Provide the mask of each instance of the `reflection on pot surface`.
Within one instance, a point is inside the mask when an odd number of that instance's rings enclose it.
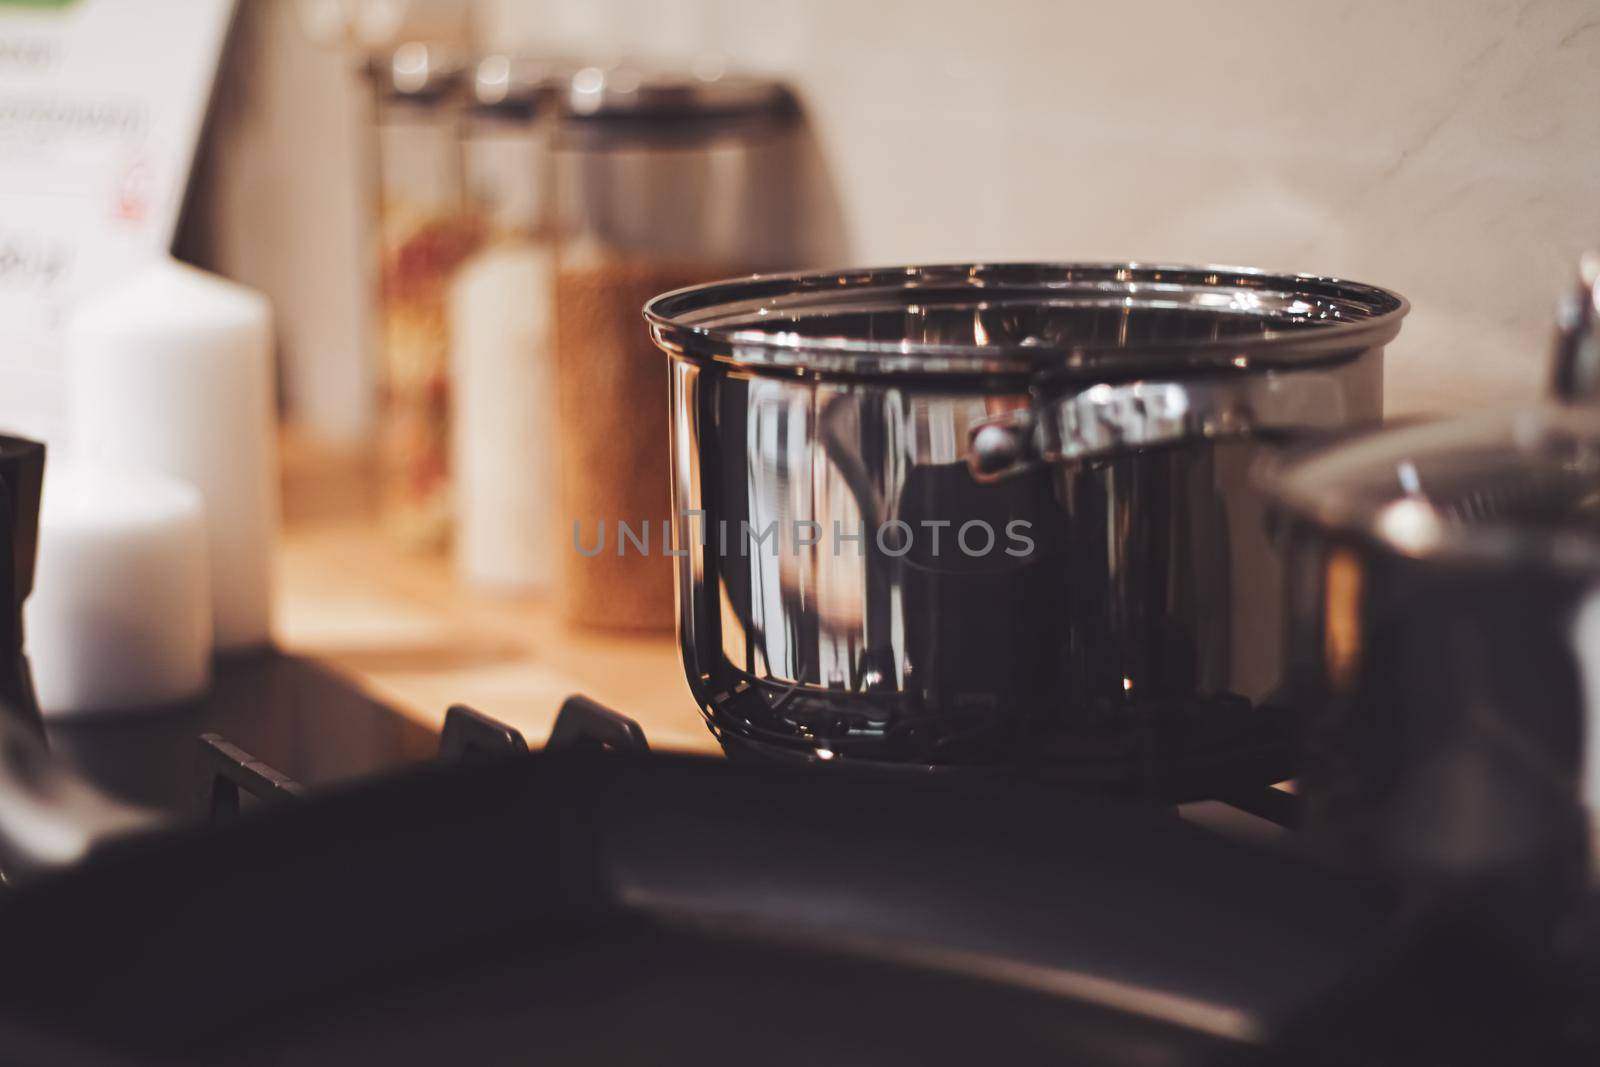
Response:
[[[1382,343],[1393,333],[1404,302],[1366,287],[1237,272],[1117,267],[954,267],[769,279],[693,289],[651,303],[653,331],[672,359],[673,446],[681,631],[690,683],[725,746],[814,759],[1036,768],[1090,786],[1173,797],[1282,775],[1291,730],[1274,702],[1281,611],[1280,573],[1247,472],[1260,453],[1303,431],[1377,417]]]

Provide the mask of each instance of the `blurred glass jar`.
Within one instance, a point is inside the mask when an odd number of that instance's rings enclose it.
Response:
[[[451,458],[454,494],[454,548],[458,573],[473,584],[509,590],[541,589],[552,582],[558,543],[554,521],[558,472],[555,435],[553,189],[551,147],[553,87],[550,65],[530,59],[491,54],[477,64],[462,128],[461,151],[467,205],[479,243],[450,282],[448,307],[451,383]]]
[[[378,247],[377,319],[380,357],[380,463],[384,524],[405,545],[419,549],[441,548],[449,536],[449,378],[446,300],[450,276],[479,243],[478,221],[464,209],[461,160],[457,140],[463,79],[462,59],[434,46],[412,42],[368,66],[376,95]]]
[[[670,630],[674,616],[669,534],[670,492],[666,369],[637,325],[643,302],[667,290],[748,272],[796,269],[841,261],[846,257],[842,218],[826,167],[793,93],[781,83],[766,79],[592,68],[578,71],[565,83],[555,149],[558,206],[557,343],[562,462],[563,608],[570,621],[610,628]]]

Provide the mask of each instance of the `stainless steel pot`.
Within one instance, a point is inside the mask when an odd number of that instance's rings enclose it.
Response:
[[[1289,698],[1304,720],[1302,791],[1307,835],[1319,851],[1341,863],[1395,877],[1425,903],[1486,909],[1498,921],[1536,930],[1558,917],[1590,878],[1590,834],[1600,796],[1600,408],[1570,403],[1384,430],[1288,463],[1268,477],[1289,561]],[[1592,326],[1600,310],[1600,260],[1591,260],[1579,292],[1564,308],[1555,375],[1558,397],[1571,401],[1600,392],[1600,350]]]
[[[672,443],[680,632],[689,682],[713,730],[729,750],[819,760],[1043,770],[1086,786],[1168,797],[1192,795],[1285,775],[1291,728],[1275,698],[1282,602],[1279,569],[1247,471],[1259,454],[1309,431],[1375,421],[1381,410],[1381,355],[1408,306],[1398,295],[1346,281],[1227,268],[1023,264],[936,266],[762,277],[679,290],[646,305],[652,337],[671,357]]]

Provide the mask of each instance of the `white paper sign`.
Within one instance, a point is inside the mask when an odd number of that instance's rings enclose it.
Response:
[[[233,0],[0,0],[0,428],[50,440],[58,437],[63,407],[62,329],[75,301],[170,248],[233,7]]]

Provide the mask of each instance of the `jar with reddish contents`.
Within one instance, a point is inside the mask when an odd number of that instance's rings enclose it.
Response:
[[[410,42],[370,68],[377,96],[377,222],[378,254],[377,319],[380,360],[380,462],[384,524],[405,546],[438,550],[448,541],[450,530],[449,338],[446,315],[447,288],[454,272],[479,244],[479,227],[466,210],[457,142],[463,65],[459,58],[427,45]]]

